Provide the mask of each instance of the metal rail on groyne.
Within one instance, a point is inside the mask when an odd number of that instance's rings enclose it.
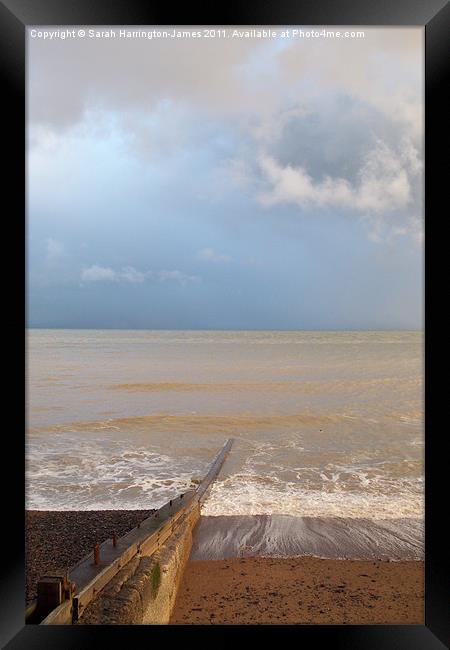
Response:
[[[208,472],[196,489],[187,492],[171,500],[149,517],[121,538],[114,537],[95,547],[91,553],[71,568],[65,575],[55,574],[43,577],[38,584],[38,598],[27,609],[27,623],[37,618],[42,625],[57,624],[71,624],[77,621],[87,606],[121,569],[136,556],[151,555],[160,549],[189,513],[203,501],[207,491],[217,476],[233,443],[233,439],[228,439],[214,460]]]

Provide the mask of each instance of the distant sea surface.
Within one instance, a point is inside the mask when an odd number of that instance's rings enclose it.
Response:
[[[204,516],[233,516],[235,522],[248,515],[305,517],[308,524],[316,518],[339,518],[376,521],[407,522],[408,535],[422,525],[424,498],[423,332],[150,331],[84,330],[27,330],[27,369],[26,506],[30,509],[145,509],[156,507],[189,488],[205,473],[211,460],[228,437],[235,437],[234,447],[204,507]],[[269,521],[260,519],[260,530],[272,527]]]

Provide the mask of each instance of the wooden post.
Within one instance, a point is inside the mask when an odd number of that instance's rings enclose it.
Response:
[[[37,586],[37,607],[36,609],[40,617],[44,618],[49,613],[61,604],[63,600],[63,577],[53,576],[46,576],[41,578]]]

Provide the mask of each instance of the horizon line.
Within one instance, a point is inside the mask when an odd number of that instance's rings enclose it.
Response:
[[[183,331],[212,331],[223,332],[227,331],[244,332],[341,332],[358,332],[362,331],[369,332],[388,332],[397,331],[424,332],[424,327],[420,328],[401,328],[397,327],[389,328],[338,328],[334,329],[326,328],[232,328],[204,328],[200,327],[194,328],[173,328],[155,327],[151,328],[141,327],[72,327],[50,326],[26,326],[25,329],[42,330],[64,330],[75,331],[79,330],[94,331],[164,331],[172,332]]]

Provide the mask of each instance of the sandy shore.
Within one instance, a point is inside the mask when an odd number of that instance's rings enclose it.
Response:
[[[112,510],[107,511],[26,511],[25,516],[26,550],[26,602],[32,600],[36,595],[37,582],[41,576],[48,572],[69,568],[91,551],[96,543],[101,543],[111,537],[114,531],[119,537],[133,528],[151,514],[153,510]]]
[[[424,565],[422,561],[383,561],[322,559],[307,557],[281,559],[257,557],[189,561],[170,623],[178,624],[424,624]]]
[[[191,560],[188,564],[178,596],[171,623],[178,624],[424,624],[424,567],[422,561],[344,560],[303,557],[292,558],[246,557],[217,560]],[[121,537],[154,511],[148,510],[121,511],[26,511],[26,602],[35,597],[38,578],[47,572],[69,568],[92,550],[95,543],[100,543],[111,537],[114,532]]]

